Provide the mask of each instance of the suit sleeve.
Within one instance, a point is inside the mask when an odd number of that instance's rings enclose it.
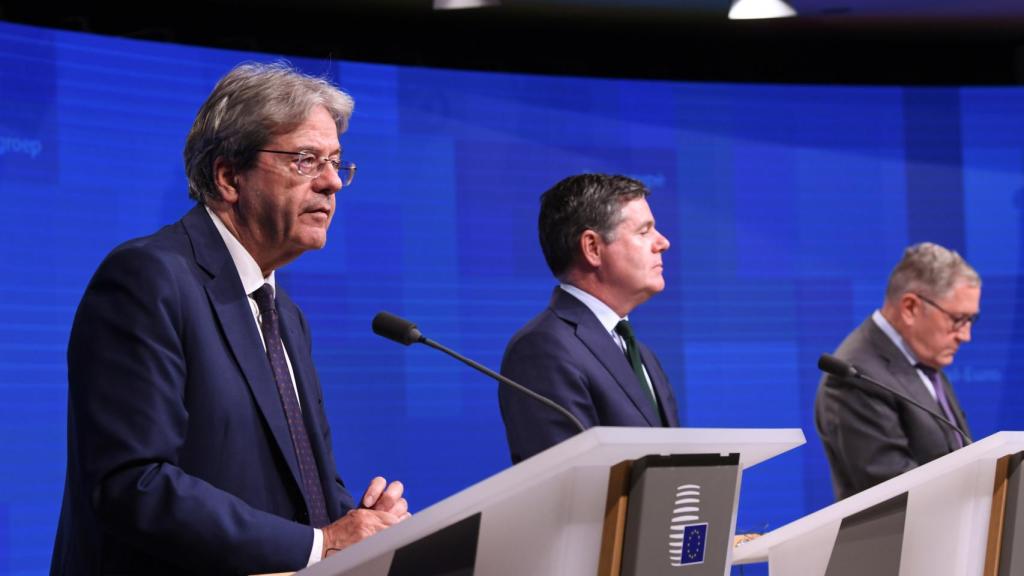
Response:
[[[919,463],[914,459],[902,420],[905,406],[893,397],[872,394],[855,387],[842,385],[832,386],[825,381],[834,377],[829,376],[822,382],[823,404],[819,422],[819,427],[831,452],[830,456],[843,470],[855,493],[863,490],[917,467]]]
[[[68,350],[69,382],[69,445],[81,471],[81,489],[102,529],[117,536],[120,541],[183,568],[208,573],[252,573],[294,570],[305,566],[312,544],[312,528],[253,508],[239,498],[185,472],[179,464],[179,449],[187,441],[189,414],[186,401],[189,366],[182,345],[186,324],[207,319],[189,317],[182,305],[185,290],[196,299],[197,283],[181,280],[192,273],[187,264],[137,248],[122,248],[111,254],[94,276],[77,312]],[[261,473],[254,470],[237,470],[240,475]]]
[[[584,363],[573,359],[573,352],[563,339],[550,332],[535,331],[514,339],[506,350],[501,369],[503,375],[552,400],[569,411],[587,428],[597,425],[599,420],[588,387],[588,376],[578,368]],[[513,463],[518,462],[561,442],[579,432],[575,425],[559,412],[509,387],[499,386],[499,400]]]

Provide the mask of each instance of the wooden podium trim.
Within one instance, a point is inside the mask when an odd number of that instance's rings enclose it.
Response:
[[[983,576],[997,576],[999,571],[999,561],[1001,552],[1005,522],[1009,461],[1013,454],[997,459],[986,550],[986,558],[983,572]]]
[[[621,576],[622,554],[631,478],[632,461],[627,460],[610,467],[609,480],[599,561],[598,576]]]

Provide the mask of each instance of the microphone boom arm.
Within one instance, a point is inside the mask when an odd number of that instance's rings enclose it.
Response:
[[[959,435],[963,445],[971,444],[970,440],[955,422],[951,422],[948,418],[933,411],[911,398],[894,390],[865,374],[852,364],[829,354],[821,354],[818,363],[819,370],[836,378],[836,384],[829,384],[829,379],[825,381],[827,386],[836,386],[841,383],[847,382],[867,392],[866,387],[862,383],[868,383],[876,390],[883,391],[892,396],[900,399],[926,412],[936,420],[946,425]]]
[[[441,344],[426,337],[422,336],[418,341],[423,344],[438,350],[495,379],[502,383],[510,386],[539,402],[561,413],[575,425],[579,432],[584,432],[585,428],[577,418],[566,409],[551,400],[500,374],[448,348]]]
[[[440,351],[491,377],[501,383],[511,387],[541,403],[557,411],[567,418],[576,428],[579,432],[583,432],[585,428],[576,417],[567,410],[550,399],[466,357],[423,335],[414,323],[385,311],[381,311],[373,318],[372,327],[373,332],[383,337],[407,346],[416,343],[421,343]]]

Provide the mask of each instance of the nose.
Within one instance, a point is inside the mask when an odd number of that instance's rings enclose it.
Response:
[[[971,339],[971,332],[973,323],[969,322],[956,331],[956,337],[958,342],[969,342]]]
[[[342,187],[342,182],[338,173],[330,167],[325,167],[317,177],[313,179],[314,190],[318,193],[326,195],[332,195],[340,191]]]
[[[670,243],[668,239],[663,235],[659,232],[656,231],[658,237],[655,243],[655,248],[656,252],[660,253],[668,250]]]

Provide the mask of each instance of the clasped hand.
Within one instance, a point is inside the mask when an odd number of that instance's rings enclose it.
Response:
[[[375,477],[369,485],[360,502],[360,506],[351,510],[344,516],[323,528],[323,543],[324,557],[331,555],[409,517],[408,504],[403,497],[404,485],[399,481],[393,481],[389,485],[383,477]]]

